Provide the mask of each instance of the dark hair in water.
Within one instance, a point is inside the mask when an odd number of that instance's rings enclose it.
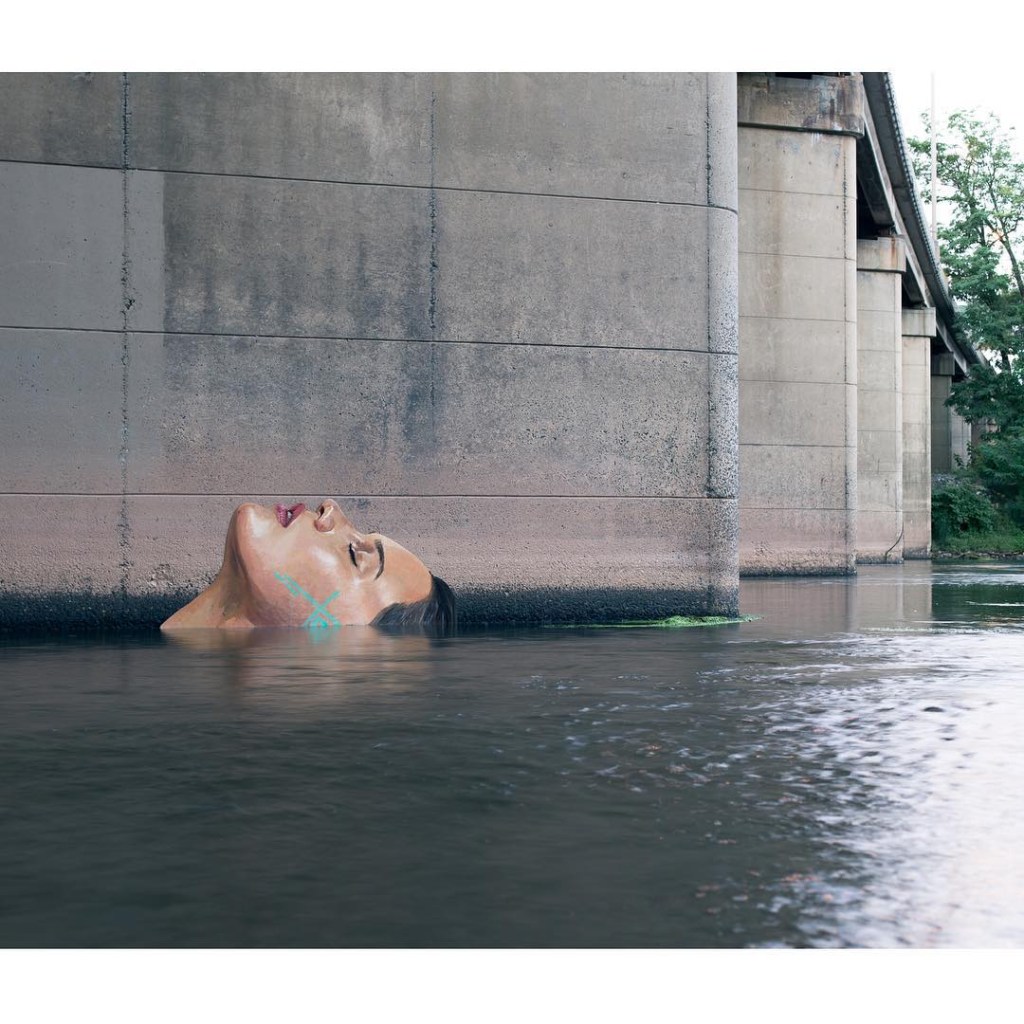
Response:
[[[445,581],[431,574],[432,583],[430,592],[427,597],[420,601],[407,604],[395,603],[382,610],[372,621],[373,626],[406,628],[413,627],[427,628],[440,632],[447,632],[453,629],[456,623],[456,609],[454,593]]]

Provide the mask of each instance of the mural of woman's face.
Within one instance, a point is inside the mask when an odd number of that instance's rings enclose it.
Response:
[[[271,507],[246,502],[235,510],[228,528],[222,570],[210,588],[164,623],[165,628],[184,626],[305,626],[311,628],[370,624],[379,613],[393,604],[409,604],[425,599],[431,592],[432,576],[423,562],[392,539],[377,533],[364,534],[357,530],[334,500],[326,499],[314,510],[302,504]]]

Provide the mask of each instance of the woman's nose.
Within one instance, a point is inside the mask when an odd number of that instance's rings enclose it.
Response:
[[[323,501],[317,511],[316,528],[322,532],[329,532],[346,525],[349,529],[355,529],[334,500],[329,498]]]

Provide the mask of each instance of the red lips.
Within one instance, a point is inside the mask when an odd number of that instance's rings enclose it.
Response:
[[[287,528],[293,520],[302,514],[306,507],[302,502],[289,507],[279,503],[275,507],[276,515],[281,526]]]

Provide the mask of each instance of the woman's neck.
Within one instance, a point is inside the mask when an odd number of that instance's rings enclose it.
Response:
[[[175,613],[162,624],[161,629],[169,630],[179,628],[250,628],[254,626],[243,599],[244,591],[229,558],[224,563],[212,583],[188,604]]]

